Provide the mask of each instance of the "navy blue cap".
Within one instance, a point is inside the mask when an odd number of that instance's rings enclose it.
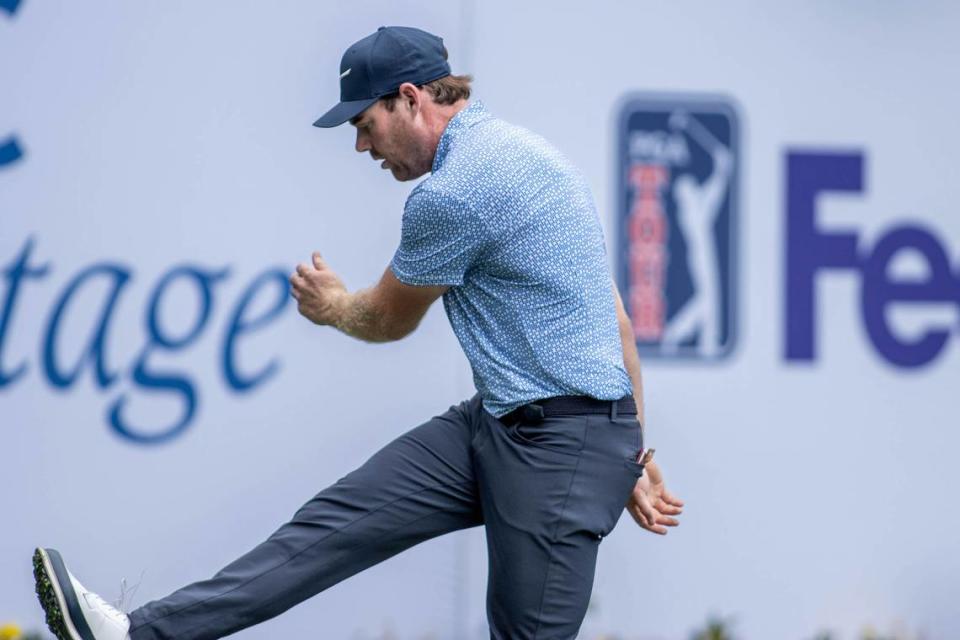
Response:
[[[313,126],[327,128],[341,125],[365,110],[380,98],[395,93],[401,84],[409,82],[418,86],[450,75],[450,68],[445,56],[442,38],[416,28],[391,26],[380,27],[378,31],[351,45],[343,55],[340,66],[340,102],[316,121]]]

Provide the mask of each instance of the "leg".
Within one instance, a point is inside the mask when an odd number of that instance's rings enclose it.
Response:
[[[612,418],[604,415],[551,417],[538,424],[519,424],[506,427],[490,416],[477,457],[476,469],[487,534],[490,570],[488,589],[488,614],[492,640],[569,640],[575,638],[584,617],[591,593],[598,548],[602,538],[614,528],[641,469],[630,461],[640,447],[639,425],[634,415]]]
[[[470,451],[476,429],[474,399],[457,406],[396,439],[351,473],[313,498],[270,538],[208,580],[192,584],[159,601],[152,602],[130,614],[132,640],[202,640],[220,638],[274,616],[346,578],[426,539],[482,523]]]

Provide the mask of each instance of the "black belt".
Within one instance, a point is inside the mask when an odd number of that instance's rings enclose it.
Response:
[[[549,416],[564,415],[609,414],[614,417],[618,414],[637,415],[636,402],[632,396],[626,396],[618,400],[600,400],[585,396],[557,396],[525,404],[498,418],[505,425],[512,425],[520,421],[531,422],[538,422]]]

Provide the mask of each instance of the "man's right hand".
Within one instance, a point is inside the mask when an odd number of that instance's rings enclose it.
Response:
[[[668,531],[667,527],[674,527],[679,525],[679,521],[674,517],[682,514],[683,501],[672,494],[666,489],[661,471],[656,463],[651,460],[645,466],[643,475],[639,478],[627,503],[626,507],[638,525],[647,530],[660,535],[665,535]]]

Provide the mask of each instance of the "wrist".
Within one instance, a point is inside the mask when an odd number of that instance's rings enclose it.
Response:
[[[336,291],[331,297],[332,325],[339,330],[348,333],[350,329],[350,322],[353,297],[346,289],[341,289]]]

